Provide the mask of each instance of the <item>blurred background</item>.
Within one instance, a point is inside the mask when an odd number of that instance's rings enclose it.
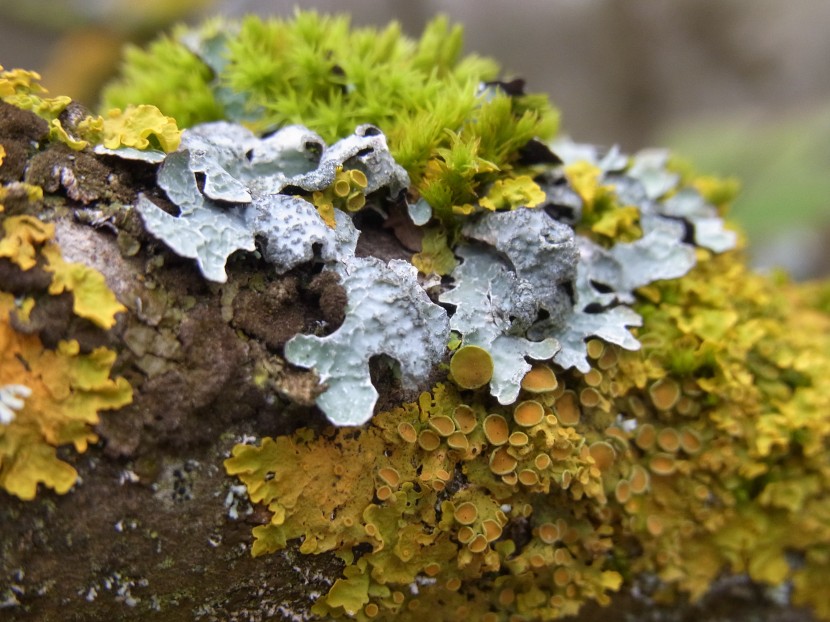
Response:
[[[562,112],[562,131],[578,141],[618,145],[629,152],[648,146],[667,146],[694,163],[701,172],[740,177],[744,189],[730,214],[748,233],[753,263],[761,268],[783,267],[800,280],[830,275],[830,2],[823,0],[707,0],[512,0],[319,0],[300,3],[301,8],[352,13],[354,25],[381,25],[396,18],[410,36],[418,36],[426,21],[440,11],[466,27],[466,51],[494,57],[502,64],[506,77],[525,77],[529,91],[546,92]],[[51,94],[68,94],[94,108],[99,87],[117,69],[120,47],[127,41],[142,43],[179,20],[194,22],[208,15],[290,15],[297,2],[269,0],[0,0],[0,63],[7,68],[21,67],[40,71]]]

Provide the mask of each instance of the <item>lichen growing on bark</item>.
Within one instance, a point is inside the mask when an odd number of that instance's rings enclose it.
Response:
[[[414,43],[397,30],[349,30],[347,20],[299,12],[294,20],[214,22],[128,53],[127,66],[106,97],[124,113],[91,115],[64,98],[46,98],[32,72],[0,72],[0,191],[4,237],[0,244],[0,341],[0,483],[20,498],[32,498],[39,482],[65,493],[79,473],[105,491],[109,504],[96,503],[88,485],[58,499],[45,490],[33,502],[0,504],[3,529],[15,534],[3,548],[3,570],[14,583],[0,598],[22,616],[37,602],[77,602],[100,615],[107,590],[121,612],[247,619],[265,616],[378,619],[554,619],[610,603],[621,589],[635,596],[646,577],[655,599],[699,598],[729,572],[785,589],[790,600],[830,619],[826,589],[830,545],[828,441],[830,322],[824,293],[752,274],[745,268],[736,235],[723,220],[731,189],[677,168],[663,150],[634,153],[549,140],[556,117],[546,98],[525,93],[521,81],[500,82],[493,62],[460,57],[460,30],[439,19]],[[66,576],[68,595],[28,579],[34,549],[75,554],[81,545],[93,553],[82,582]],[[81,528],[69,521],[90,508],[111,523]],[[45,537],[53,525],[61,529],[60,551]],[[54,450],[71,442],[85,457]],[[252,525],[254,561],[244,559]]]
[[[14,415],[0,417],[0,487],[23,499],[34,499],[39,482],[63,495],[76,481],[77,473],[72,466],[58,457],[55,448],[70,444],[80,453],[98,438],[91,428],[99,422],[99,410],[120,408],[132,400],[132,389],[124,378],[110,379],[110,372],[116,353],[103,347],[81,354],[78,341],[61,341],[55,349],[46,348],[36,334],[26,334],[27,320],[38,303],[31,297],[17,299],[0,286],[0,386],[4,396],[2,415]],[[89,267],[64,261],[59,248],[53,241],[55,227],[28,216],[10,216],[3,221],[4,236],[0,240],[0,255],[25,272],[40,264],[50,282],[45,294],[54,296],[71,291],[74,313],[104,328],[110,328],[115,322],[115,315],[126,310],[107,287],[102,275]]]

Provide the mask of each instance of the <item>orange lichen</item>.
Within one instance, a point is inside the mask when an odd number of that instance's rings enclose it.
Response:
[[[571,391],[566,390],[556,401],[554,408],[557,417],[562,425],[570,426],[574,426],[578,424],[580,420],[580,411],[575,394]]]
[[[517,404],[513,412],[513,417],[517,424],[524,427],[531,427],[539,424],[542,420],[545,414],[544,408],[538,401],[529,400]]]
[[[337,167],[334,180],[325,190],[313,192],[311,200],[316,207],[320,215],[329,227],[335,228],[335,208],[341,209],[351,212],[359,211],[366,204],[365,191],[368,184],[368,180],[363,172],[357,169],[344,170],[343,167]]]
[[[491,414],[486,417],[483,423],[483,427],[484,433],[489,443],[496,446],[502,445],[508,442],[510,433],[509,426],[506,420],[503,416],[496,414]]]
[[[521,385],[522,389],[531,393],[544,393],[554,391],[558,385],[558,381],[556,376],[550,366],[542,364],[537,364],[532,367],[530,371],[526,373],[522,380]]]
[[[41,482],[61,494],[67,492],[78,478],[72,465],[57,458],[56,447],[72,443],[79,453],[98,440],[91,427],[99,422],[99,411],[119,408],[132,400],[132,388],[122,377],[112,381],[108,376],[116,357],[116,353],[101,347],[82,355],[77,341],[61,341],[55,350],[46,349],[36,334],[19,334],[12,326],[12,316],[25,321],[36,304],[34,298],[16,301],[12,295],[0,291],[0,386],[24,386],[29,394],[13,419],[0,426],[0,487],[23,499],[33,499]],[[24,215],[5,218],[3,222],[4,235],[0,242],[0,254],[25,272],[39,265],[53,275],[47,293],[54,295],[67,291],[73,292],[74,312],[106,329],[113,325],[115,314],[125,309],[106,286],[102,275],[86,266],[64,262],[54,241],[54,226]]]
[[[401,422],[397,428],[398,433],[403,440],[409,443],[415,443],[418,439],[417,432],[412,424],[405,422]]]
[[[493,451],[490,458],[490,470],[497,475],[505,475],[515,470],[518,463],[516,459],[504,448],[500,448]]]
[[[462,525],[470,525],[477,519],[477,508],[472,502],[465,502],[456,508],[454,514],[455,519]]]
[[[440,436],[447,437],[451,435],[455,430],[455,425],[453,421],[449,416],[440,415],[439,416],[431,417],[429,421],[430,427],[437,432]]]
[[[680,387],[677,382],[669,378],[663,378],[652,384],[649,388],[649,394],[654,405],[661,410],[669,410],[676,405],[681,396],[681,392]]]
[[[400,482],[400,475],[396,469],[389,467],[385,467],[378,470],[378,476],[390,486],[397,487]]]
[[[478,424],[478,421],[473,410],[469,406],[461,404],[454,409],[453,415],[460,432],[466,435],[472,433]]]
[[[429,451],[433,451],[439,447],[441,441],[438,435],[430,430],[422,430],[418,437],[418,443],[422,449]]]
[[[673,428],[668,427],[661,430],[657,435],[657,444],[663,451],[670,452],[676,452],[680,447],[680,434]]]

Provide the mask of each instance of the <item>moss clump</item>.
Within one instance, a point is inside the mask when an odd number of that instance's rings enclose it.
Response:
[[[497,182],[491,202],[500,205],[539,195],[539,187],[523,173],[531,169],[521,162],[521,150],[533,139],[548,139],[557,129],[557,115],[544,96],[510,94],[495,83],[499,69],[494,62],[474,56],[462,56],[462,30],[441,17],[431,22],[418,42],[405,38],[396,23],[381,31],[372,28],[350,29],[348,17],[325,17],[312,12],[298,12],[292,20],[247,18],[236,24],[211,22],[195,33],[181,29],[144,50],[128,48],[122,74],[104,93],[105,108],[151,103],[185,127],[222,118],[242,122],[258,132],[299,123],[320,134],[329,143],[351,133],[356,125],[370,123],[379,127],[387,136],[392,154],[411,176],[414,191],[428,199],[436,215],[448,225]]]

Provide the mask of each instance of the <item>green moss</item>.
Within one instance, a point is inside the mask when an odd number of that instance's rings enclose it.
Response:
[[[409,173],[416,191],[428,198],[437,216],[449,225],[453,220],[453,208],[476,202],[492,182],[522,173],[518,151],[533,138],[547,139],[557,130],[557,115],[546,98],[536,95],[509,96],[497,87],[482,88],[483,84],[499,77],[496,63],[476,56],[462,56],[462,29],[439,17],[430,23],[418,42],[404,37],[396,23],[381,31],[372,28],[350,29],[348,18],[299,11],[292,20],[247,18],[236,25],[211,22],[198,33],[200,58],[184,45],[195,37],[182,29],[144,49],[129,48],[121,76],[104,91],[104,108],[152,103],[184,127],[217,119],[240,120],[258,131],[300,123],[319,133],[329,143],[350,134],[360,123],[371,123],[383,129],[395,158]]]
[[[166,37],[153,42],[146,51],[133,47],[126,47],[123,76],[118,83],[107,88],[103,97],[104,103],[102,114],[112,108],[124,109],[131,105],[153,103],[166,114],[174,117],[181,127],[188,127],[200,122],[216,120],[223,118],[223,111],[210,86],[211,70],[193,54],[172,38]]]

